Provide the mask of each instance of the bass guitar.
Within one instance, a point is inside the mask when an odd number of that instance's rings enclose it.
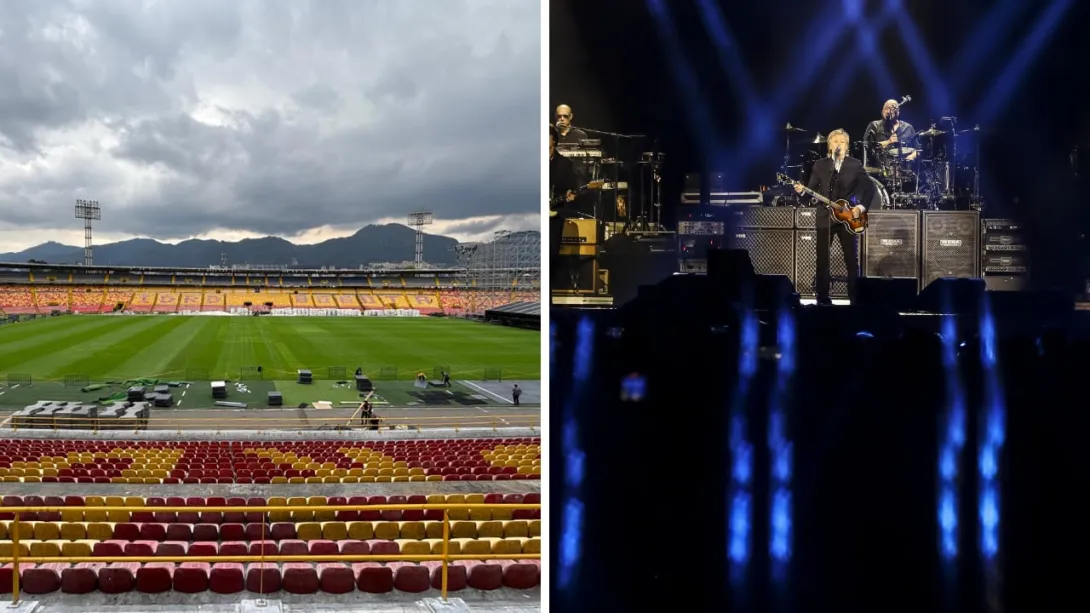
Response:
[[[558,215],[558,209],[562,207],[567,201],[567,193],[550,200],[549,205],[549,216],[554,217]],[[597,181],[593,181],[581,187],[574,192],[577,197],[589,191],[601,189],[606,183],[603,179]]]
[[[786,186],[800,186],[803,192],[809,195],[825,206],[829,211],[832,219],[848,228],[853,233],[859,235],[864,233],[869,223],[868,215],[865,211],[857,215],[849,201],[845,200],[838,200],[834,201],[822,195],[781,173],[777,173],[777,181]]]

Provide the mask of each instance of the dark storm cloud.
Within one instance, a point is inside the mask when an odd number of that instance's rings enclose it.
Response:
[[[75,197],[94,197],[104,202],[103,230],[174,239],[222,228],[288,235],[323,225],[358,225],[424,208],[445,220],[534,212],[539,208],[539,5],[535,2],[434,0],[167,2],[141,7],[135,2],[57,2],[18,0],[0,2],[0,83],[13,84],[0,88],[0,221],[9,227],[48,228],[67,221]]]

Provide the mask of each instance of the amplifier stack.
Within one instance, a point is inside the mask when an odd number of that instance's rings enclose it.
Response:
[[[1027,288],[1030,274],[1030,265],[1028,245],[1021,223],[1008,219],[984,219],[981,225],[982,265],[983,276],[987,288],[994,290],[1018,291]]]
[[[883,210],[871,212],[868,230],[858,242],[856,250],[861,277],[915,279],[918,291],[936,279],[946,277],[973,278],[980,277],[982,246],[986,265],[992,265],[995,258],[989,259],[988,245],[1016,239],[1002,239],[993,220],[985,220],[983,230],[978,211],[926,211]],[[739,206],[718,208],[713,211],[692,210],[685,214],[689,219],[680,223],[678,233],[682,272],[700,272],[708,249],[721,248],[746,249],[758,274],[783,275],[791,279],[800,295],[813,296],[815,292],[817,243],[816,226],[817,215],[827,215],[823,208]],[[841,244],[834,238],[830,250],[831,298],[847,298],[847,272]],[[1021,260],[1009,255],[998,262],[1015,267]]]

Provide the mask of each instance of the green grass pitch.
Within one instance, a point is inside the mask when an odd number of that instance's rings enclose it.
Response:
[[[210,379],[256,379],[248,369],[261,365],[263,388],[283,388],[295,380],[298,369],[311,369],[317,380],[312,388],[325,390],[330,367],[344,367],[348,381],[359,366],[382,387],[381,379],[396,369],[400,381],[409,381],[420,371],[431,377],[436,367],[449,367],[454,380],[481,380],[487,370],[500,370],[504,380],[535,380],[540,378],[540,332],[444,318],[373,318],[158,316],[79,316],[46,319],[0,326],[0,385],[12,374],[31,376],[42,400],[49,383],[59,388],[66,377],[80,376],[93,383],[143,378],[182,382],[205,370]],[[410,384],[387,385],[394,394]],[[6,385],[8,396],[26,396]],[[286,405],[296,395],[284,390]],[[203,392],[208,383],[194,384]],[[0,405],[9,404],[2,395]],[[351,398],[351,389],[342,394]]]

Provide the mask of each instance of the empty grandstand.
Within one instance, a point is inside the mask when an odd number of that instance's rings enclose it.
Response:
[[[251,310],[259,313],[288,308],[305,315],[307,311],[375,311],[392,310],[415,311],[423,315],[482,316],[486,310],[515,302],[536,302],[541,298],[538,266],[519,260],[519,266],[506,268],[510,262],[489,256],[482,260],[471,258],[474,268],[407,270],[386,269],[369,271],[121,268],[91,268],[42,264],[0,264],[0,315],[16,316],[61,313],[191,313]],[[503,268],[485,266],[498,262]]]

